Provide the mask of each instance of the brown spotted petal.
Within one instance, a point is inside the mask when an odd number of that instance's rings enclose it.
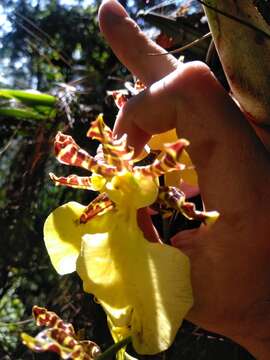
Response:
[[[151,207],[152,209],[157,211],[163,215],[164,217],[168,217],[172,215],[173,215],[173,210],[180,211],[181,211],[182,204],[185,202],[185,194],[175,187],[169,186],[160,186],[159,188],[159,192],[157,198],[155,202]]]
[[[144,83],[139,79],[137,79],[134,85],[134,87],[137,92],[138,93],[146,89],[146,87]]]
[[[102,143],[107,142],[109,142],[113,140],[112,130],[104,123],[102,114],[100,114],[96,119],[96,120],[92,122],[90,128],[87,133],[87,137],[97,140]]]
[[[84,150],[80,148],[78,144],[74,140],[71,136],[58,132],[55,138],[54,144],[54,148],[56,156],[58,161],[66,165],[78,166],[91,171],[92,167],[97,165],[96,160]]]
[[[127,138],[125,134],[119,139],[114,139],[112,135],[112,131],[104,123],[102,114],[100,114],[94,122],[93,121],[87,135],[88,136],[101,142],[102,146],[104,160],[106,164],[111,165],[116,167],[119,171],[123,169],[129,169],[130,165],[132,165],[132,160],[134,152],[132,148],[127,145]]]
[[[25,333],[21,334],[24,344],[34,351],[39,352],[51,351],[56,353],[63,359],[88,360],[94,360],[100,353],[100,349],[94,342],[88,341],[78,341],[77,339],[72,325],[63,321],[60,317],[53,312],[51,312],[44,308],[33,306],[33,312],[37,325],[47,327],[49,328],[42,331],[34,338]]]
[[[125,133],[121,138],[113,140],[111,143],[104,143],[103,146],[104,157],[107,163],[117,167],[118,170],[126,169],[130,169],[133,164],[132,157],[133,159],[134,152],[133,148],[127,145],[127,136]]]
[[[170,210],[175,210],[182,213],[184,216],[190,220],[197,220],[207,224],[211,223],[215,221],[219,215],[217,211],[201,211],[197,210],[194,203],[188,202],[185,201],[185,194],[177,188],[169,186],[160,186],[158,196],[155,202],[151,207],[155,210],[161,212],[165,217],[170,216],[174,213]]]
[[[51,179],[55,184],[57,186],[61,185],[68,186],[74,188],[86,189],[91,190],[95,190],[93,187],[91,179],[91,177],[82,177],[75,175],[71,175],[67,177],[58,177],[52,173],[49,173],[49,175]]]
[[[216,211],[202,211],[196,210],[194,203],[186,202],[184,202],[181,207],[181,211],[182,213],[186,218],[200,221],[206,225],[211,224],[215,222],[219,216],[219,213]]]
[[[138,78],[133,86],[130,82],[126,82],[125,85],[126,89],[119,89],[111,91],[107,91],[108,95],[113,97],[115,103],[118,108],[119,109],[123,107],[128,100],[128,99],[146,89],[146,87]]]
[[[104,147],[102,144],[97,148],[97,152],[95,158],[95,159],[99,161],[100,164],[108,163],[116,167],[118,171],[120,171],[124,168],[126,169],[130,169],[130,164],[128,160],[124,160],[120,157],[117,155],[113,153],[114,147],[113,145],[107,144]]]
[[[81,223],[85,224],[86,223],[90,220],[97,215],[102,215],[111,210],[115,207],[115,204],[111,201],[106,193],[102,193],[96,197],[85,209],[80,217],[80,223]]]
[[[113,176],[116,172],[116,168],[105,164],[100,164],[95,158],[90,155],[77,144],[72,137],[64,134],[60,132],[56,136],[54,145],[56,157],[58,161],[64,164],[69,165],[81,167],[88,170],[104,176]]]
[[[109,96],[110,94],[113,98],[115,103],[119,110],[120,109],[125,105],[129,98],[128,94],[126,90],[116,90],[109,92]]]
[[[179,139],[179,140],[173,143],[164,145],[164,152],[160,158],[155,160],[152,164],[146,166],[140,167],[134,167],[134,170],[139,172],[146,176],[158,177],[168,172],[176,170],[181,170],[186,169],[184,165],[179,163],[180,157],[183,151],[189,144],[188,140],[183,139]]]
[[[42,326],[51,327],[64,330],[67,335],[75,336],[75,332],[73,326],[69,323],[65,323],[56,313],[49,311],[45,308],[40,307],[36,306],[33,306],[32,312],[35,319],[36,323],[38,326]]]

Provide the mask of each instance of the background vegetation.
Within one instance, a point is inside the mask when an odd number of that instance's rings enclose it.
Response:
[[[85,135],[90,123],[98,113],[104,112],[106,121],[112,125],[116,111],[111,99],[105,94],[107,90],[124,87],[126,81],[132,80],[131,76],[118,62],[103,40],[99,32],[96,18],[99,1],[21,0],[2,0],[0,7],[0,87],[23,89],[33,89],[53,94],[58,97],[57,115],[45,120],[26,119],[1,116],[0,121],[0,329],[0,360],[41,359],[56,359],[54,354],[32,354],[21,343],[19,335],[22,330],[35,334],[37,330],[31,318],[31,309],[34,304],[53,310],[73,324],[83,337],[94,340],[104,349],[112,343],[103,312],[90,295],[83,293],[80,281],[76,275],[59,277],[52,268],[43,243],[42,229],[44,221],[52,209],[72,199],[87,204],[91,199],[91,194],[81,190],[76,191],[54,186],[48,179],[49,170],[65,176],[65,168],[58,165],[52,153],[52,141],[58,128],[71,134],[84,148],[93,153],[95,149],[86,140]],[[144,11],[139,19],[142,24],[144,18],[146,31],[156,34],[158,26],[167,37],[169,47],[173,49],[207,32],[207,24],[203,22],[198,3],[194,2],[173,1],[170,6],[152,9],[159,1],[133,1],[121,0],[123,4],[134,17],[140,9]],[[250,355],[229,340],[214,334],[210,334],[186,322],[182,327],[174,344],[164,357],[174,359],[251,359]],[[206,42],[184,52],[186,59],[205,59],[210,42]],[[215,53],[208,51],[208,62],[226,87],[224,77]],[[186,223],[179,217],[170,231],[185,227]]]

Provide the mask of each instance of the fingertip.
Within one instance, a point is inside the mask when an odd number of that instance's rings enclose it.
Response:
[[[196,95],[198,92],[200,95],[206,91],[206,90],[211,90],[213,86],[209,89],[209,83],[208,79],[214,80],[213,72],[212,74],[210,67],[201,61],[192,61],[177,67],[179,68],[174,72],[172,84],[173,84],[172,89],[177,96],[179,96],[179,90],[183,97],[183,87],[185,90],[185,94],[187,93],[189,98]]]
[[[149,56],[148,54],[154,53],[157,54],[164,54],[164,50],[146,36],[135,22],[131,19],[126,11],[117,0],[104,0],[100,7],[98,16],[100,29],[113,51],[122,63],[147,86],[167,75],[177,67],[178,62],[172,55],[160,56]]]
[[[129,16],[128,14],[122,6],[117,0],[103,0],[99,8],[98,15],[98,17],[100,29],[105,35],[109,32],[112,26],[114,26],[122,19]]]
[[[113,135],[118,138],[124,134],[127,134],[127,138],[128,144],[134,148],[134,156],[137,157],[142,151],[145,145],[150,139],[151,136],[139,127],[133,122],[128,120],[127,117],[126,117],[122,115],[122,111],[120,110],[115,123],[113,131]]]
[[[188,62],[188,66],[185,68],[187,72],[191,72],[188,74],[190,75],[194,73],[196,77],[201,75],[202,74],[209,74],[211,71],[208,65],[203,62],[198,60],[196,60]]]
[[[194,247],[194,243],[202,231],[202,228],[195,228],[197,229],[185,230],[184,230],[180,232],[173,236],[170,240],[172,246],[177,248],[187,255],[187,256],[191,256],[191,253]]]

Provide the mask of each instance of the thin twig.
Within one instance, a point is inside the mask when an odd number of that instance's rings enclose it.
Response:
[[[15,129],[13,133],[5,146],[1,149],[0,150],[0,158],[2,157],[4,153],[5,153],[12,143],[12,142],[17,134],[20,128],[20,127],[22,120],[21,120],[17,127]]]
[[[0,327],[7,327],[12,325],[15,326],[19,326],[24,325],[30,323],[34,321],[32,318],[30,318],[28,319],[16,322],[0,322]]]
[[[215,53],[215,45],[213,39],[212,39],[208,48],[205,60],[206,64],[210,66],[211,65],[211,61],[214,53]]]
[[[205,34],[202,37],[198,38],[191,42],[181,47],[174,50],[162,53],[149,53],[146,55],[151,56],[158,56],[172,54],[182,52],[187,49],[192,47],[196,45],[200,42],[212,36],[211,32],[209,32]]]
[[[70,63],[73,61],[68,60],[68,55],[63,52],[58,51],[58,49],[54,47],[57,46],[54,39],[46,32],[44,31],[31,20],[27,17],[23,15],[17,11],[15,11],[15,15],[19,17],[25,21],[29,24],[41,34],[46,38],[47,38],[50,46],[55,48],[53,49],[56,50],[58,54],[63,56],[68,63]]]
[[[40,49],[30,40],[26,38],[26,41],[27,43],[33,51],[37,53],[40,57],[45,59],[50,66],[55,67],[55,66],[47,55],[41,53]]]
[[[164,8],[175,3],[175,0],[166,0],[164,1],[159,4],[153,6],[145,11],[144,12],[145,16],[146,15],[149,13],[161,8]]]
[[[15,18],[14,22],[20,27],[26,31],[26,33],[34,38],[38,41],[46,45],[57,52],[59,56],[59,57],[63,62],[64,63],[69,67],[71,67],[71,66],[70,62],[66,59],[65,58],[62,54],[58,52],[57,48],[56,48],[50,44],[49,44],[47,40],[40,38],[40,36],[36,34],[27,27],[17,20]]]

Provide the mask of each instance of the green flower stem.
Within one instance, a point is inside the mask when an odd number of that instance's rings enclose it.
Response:
[[[109,359],[114,355],[122,348],[131,343],[132,338],[130,336],[116,343],[103,352],[100,356],[98,356],[96,360],[104,360]]]

